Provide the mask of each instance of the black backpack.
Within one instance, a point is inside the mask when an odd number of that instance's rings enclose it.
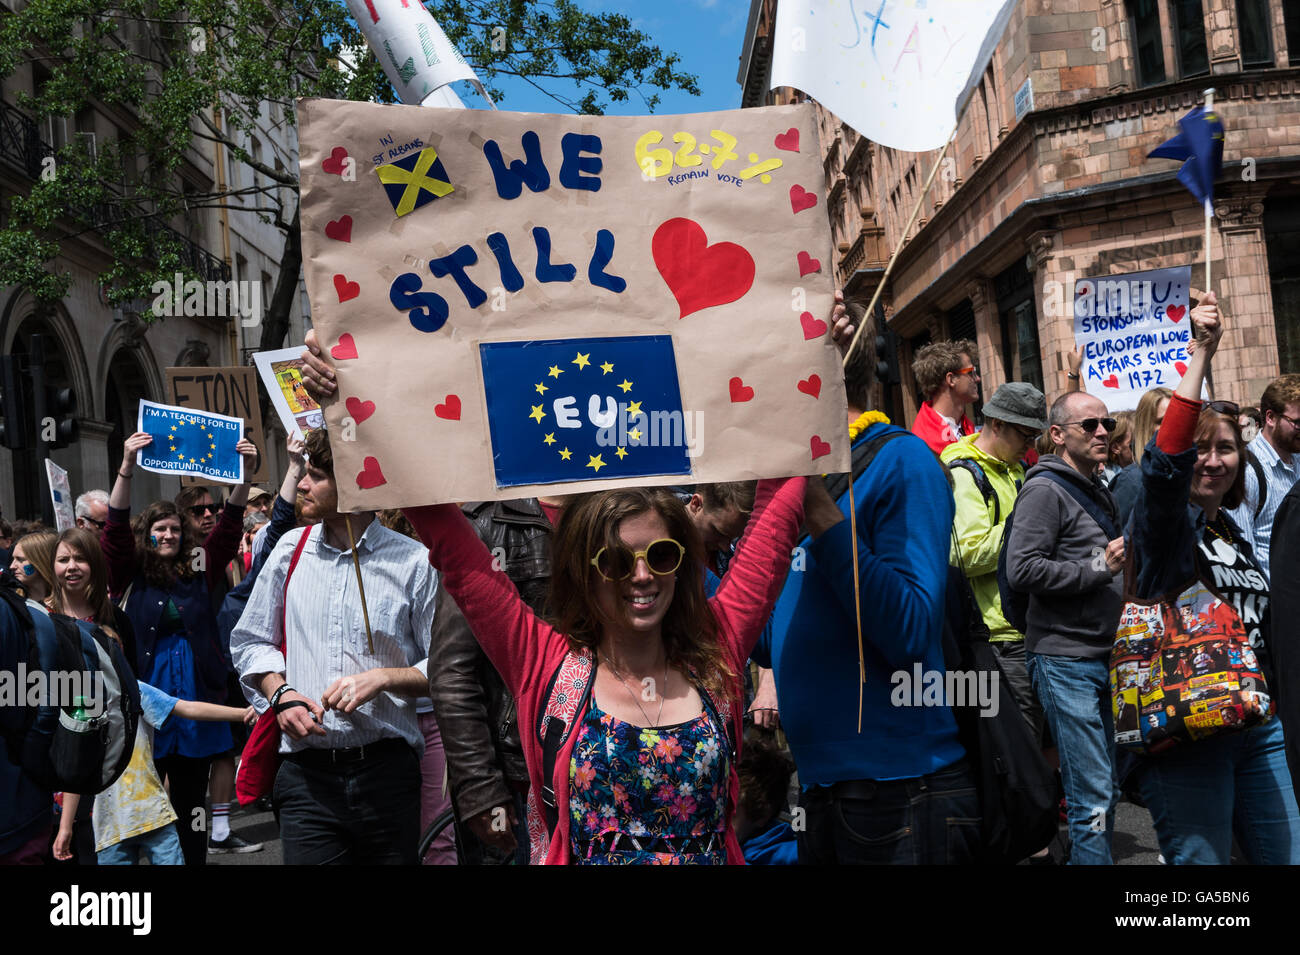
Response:
[[[21,720],[5,723],[4,741],[11,761],[22,768],[33,781],[47,790],[96,795],[119,778],[131,760],[141,708],[138,683],[118,643],[93,624],[32,608],[12,586],[0,583],[0,613],[11,614],[27,641],[26,653],[19,652],[19,673],[13,674],[15,690],[23,697],[15,702],[24,710]]]
[[[1258,519],[1259,515],[1266,503],[1268,494],[1268,482],[1262,464],[1254,453],[1247,447],[1245,452],[1247,461],[1256,476],[1258,487],[1258,499],[1254,511],[1254,518]]]

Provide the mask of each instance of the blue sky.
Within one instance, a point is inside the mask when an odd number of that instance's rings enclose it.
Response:
[[[626,0],[580,0],[581,5],[594,12],[622,12],[665,53],[677,53],[682,59],[677,69],[697,75],[701,94],[697,97],[678,91],[662,93],[655,114],[687,113],[739,108],[741,89],[736,79],[749,7],[749,0],[662,0],[658,4],[636,3]],[[501,77],[497,83],[508,96],[498,106],[515,111],[563,112],[563,107],[528,84],[511,78]],[[647,113],[644,101],[634,93],[627,102],[611,104],[610,115],[639,115]],[[455,88],[469,107],[483,105],[468,83],[457,83]],[[556,90],[568,94],[576,92],[574,85],[552,82]]]

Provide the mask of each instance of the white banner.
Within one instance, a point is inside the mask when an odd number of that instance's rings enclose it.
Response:
[[[869,139],[899,150],[922,151],[942,148],[954,126],[957,102],[974,71],[983,69],[982,46],[1005,4],[1003,0],[783,0],[778,6],[773,42],[770,88],[789,86],[804,91]]]
[[[67,471],[56,464],[51,459],[45,458],[45,464],[51,495],[57,530],[61,532],[75,526],[74,510]]]
[[[350,11],[403,103],[420,106],[441,87],[459,80],[477,81],[476,74],[419,0],[347,0]]]

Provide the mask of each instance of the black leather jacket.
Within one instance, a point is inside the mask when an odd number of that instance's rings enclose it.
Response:
[[[444,588],[439,588],[428,667],[431,695],[447,759],[450,784],[460,818],[466,820],[495,807],[511,804],[509,783],[527,784],[528,774],[520,742],[519,722],[512,696],[478,644],[462,614]],[[531,608],[540,614],[548,595],[551,566],[551,525],[536,499],[472,503],[461,508]]]

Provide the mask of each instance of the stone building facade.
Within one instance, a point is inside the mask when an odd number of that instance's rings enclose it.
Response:
[[[820,110],[829,210],[837,253],[836,280],[854,300],[869,301],[895,248],[901,250],[882,297],[887,328],[897,334],[902,384],[879,395],[882,405],[911,420],[919,401],[909,367],[912,353],[930,339],[975,338],[986,396],[1004,380],[1032,380],[1051,396],[1065,389],[1066,355],[1074,345],[1068,297],[1076,279],[1191,264],[1194,287],[1204,284],[1204,210],[1176,179],[1179,163],[1145,156],[1177,131],[1176,122],[1215,88],[1215,108],[1226,126],[1223,172],[1216,186],[1211,259],[1212,282],[1229,324],[1215,367],[1216,396],[1251,405],[1279,372],[1300,372],[1300,98],[1300,3],[1295,0],[1020,0],[946,153],[906,154],[865,140],[824,109]],[[776,0],[753,0],[739,79],[746,107],[803,99],[797,90],[766,91]],[[912,230],[902,234],[919,192],[935,162],[943,166]]]

